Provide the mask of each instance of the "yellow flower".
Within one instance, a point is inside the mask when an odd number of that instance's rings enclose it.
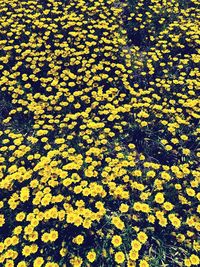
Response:
[[[165,202],[163,205],[164,209],[168,211],[172,210],[174,206],[175,205],[173,205],[169,202]]]
[[[164,197],[163,193],[157,193],[155,197],[155,202],[159,204],[162,204],[164,201],[165,200]]]
[[[112,219],[112,224],[114,224],[116,228],[121,229],[119,230],[123,230],[125,226],[124,222],[118,217],[114,216]]]
[[[168,173],[163,171],[161,174],[161,176],[164,180],[169,181],[170,181],[171,178],[169,174]]]
[[[62,257],[66,256],[67,252],[68,252],[66,248],[61,248],[59,252]]]
[[[150,223],[154,224],[155,220],[155,216],[153,215],[149,215],[147,219]]]
[[[80,235],[76,236],[73,240],[73,242],[79,245],[81,245],[82,244],[84,240],[84,236],[83,235]]]
[[[43,257],[38,257],[34,260],[33,265],[33,267],[41,267],[44,262],[44,261]]]
[[[174,148],[170,145],[166,145],[165,148],[168,152],[169,151],[173,149]]]
[[[147,233],[141,232],[140,231],[137,235],[138,240],[142,243],[145,244],[143,243],[147,243],[146,242],[148,238],[149,237],[145,234]]]
[[[194,265],[199,265],[200,264],[200,260],[198,256],[194,254],[192,254],[189,259],[190,259],[191,263]]]
[[[196,193],[194,189],[190,188],[186,188],[186,191],[187,195],[192,197],[195,196]]]
[[[5,223],[5,218],[3,214],[0,214],[0,227],[2,227]]]
[[[147,172],[147,177],[152,177],[152,178],[156,176],[156,172],[152,170]]]
[[[92,251],[88,253],[87,256],[88,261],[92,263],[93,262],[95,261],[96,257],[96,253],[93,251]]]
[[[49,240],[52,242],[58,239],[58,231],[54,230],[52,230],[51,232],[50,230],[49,236]]]
[[[151,209],[148,204],[144,203],[142,203],[141,207],[141,211],[145,213],[149,213],[151,210]]]
[[[178,242],[183,242],[185,240],[185,236],[182,234],[178,234],[176,237]]]
[[[179,218],[175,217],[174,218],[170,218],[172,219],[169,218],[173,226],[176,228],[179,228],[181,226],[181,222]]]
[[[73,267],[81,267],[81,266],[83,262],[82,258],[81,257],[77,257],[77,256],[73,258],[70,260],[70,264],[71,263]]]
[[[162,219],[164,216],[164,212],[162,211],[156,211],[156,218],[158,219]]]
[[[20,261],[17,265],[17,267],[27,267],[27,263],[24,261]],[[40,267],[39,265],[38,267]],[[35,266],[34,265],[34,267],[35,267]]]
[[[179,142],[180,141],[176,138],[172,138],[171,141],[173,144],[178,144]]]
[[[25,246],[22,250],[22,255],[26,257],[27,257],[31,254],[32,250],[30,246]]]
[[[142,203],[138,202],[135,202],[133,206],[133,209],[136,211],[140,211],[142,206]]]
[[[26,187],[25,187],[21,189],[20,195],[20,199],[22,202],[26,202],[29,198],[29,193],[30,195],[29,191],[30,192],[28,188]]]
[[[46,267],[59,267],[59,265],[57,263],[53,262],[48,262],[43,266]]]
[[[139,267],[149,267],[149,263],[145,260],[140,260]]]
[[[121,252],[116,252],[114,258],[116,263],[117,262],[119,264],[124,262],[125,261],[125,257],[124,253],[120,251]]]
[[[144,127],[148,125],[149,124],[145,121],[143,121],[140,123],[142,127]]]
[[[186,267],[190,267],[191,265],[190,259],[184,259],[184,264]]]
[[[89,229],[91,227],[92,221],[88,219],[87,219],[83,221],[83,227],[87,229]]]
[[[0,253],[2,253],[4,249],[4,243],[2,242],[0,242]]]
[[[185,148],[186,149],[182,149],[182,153],[187,156],[190,155],[191,151],[190,150]]]
[[[13,232],[15,235],[19,235],[22,231],[22,227],[20,226],[18,226],[14,228]]]
[[[140,242],[139,241],[135,239],[136,240],[131,241],[131,246],[133,250],[138,251],[140,250],[142,246]]]
[[[45,243],[47,243],[49,240],[49,233],[44,233],[42,236],[41,240]]]
[[[115,248],[116,247],[117,247],[121,245],[122,243],[122,238],[118,235],[114,235],[111,241],[111,242]]]
[[[188,139],[188,136],[184,135],[181,135],[180,138],[185,141],[189,140]]]
[[[164,218],[160,218],[159,221],[159,223],[162,227],[166,227],[167,225],[167,219],[163,217]]]
[[[16,217],[16,221],[20,221],[20,222],[24,220],[25,216],[26,216],[24,212],[21,212],[17,214]]]
[[[127,204],[124,204],[122,203],[119,208],[119,209],[122,213],[126,213],[128,211],[129,207]]]
[[[7,267],[14,267],[14,261],[12,260],[7,260],[4,266]]]
[[[200,251],[200,242],[198,242],[194,240],[193,245],[193,249],[196,251]]]
[[[132,143],[131,143],[127,146],[131,149],[134,149],[135,147],[136,146]]]
[[[129,256],[132,261],[136,261],[139,257],[139,255],[138,251],[137,251],[133,249],[131,249],[129,253]]]

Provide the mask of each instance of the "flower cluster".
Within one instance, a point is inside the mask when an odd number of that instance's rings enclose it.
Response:
[[[198,149],[200,108],[198,95],[199,81],[199,4],[197,0],[182,1],[136,0],[132,1],[106,0],[29,0],[25,1],[11,0],[0,1],[0,145],[0,266],[11,267],[39,267],[136,266],[140,267],[175,266],[200,266],[199,252],[200,248],[199,234],[200,228],[200,171],[198,164],[200,153]]]

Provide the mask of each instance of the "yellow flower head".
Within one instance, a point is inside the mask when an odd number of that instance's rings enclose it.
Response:
[[[200,259],[197,255],[193,254],[192,254],[189,259],[191,260],[189,261],[193,264],[191,265],[195,265],[198,266],[200,263]]]
[[[119,264],[124,262],[125,261],[125,257],[124,253],[120,251],[121,252],[116,252],[114,257],[115,261],[115,262]]]
[[[142,246],[140,242],[139,241],[135,239],[136,240],[131,241],[131,246],[133,250],[138,251],[140,250]]]
[[[117,247],[121,245],[122,243],[122,238],[118,235],[114,235],[111,241],[111,242],[115,248],[116,247]]]
[[[95,261],[96,257],[96,252],[92,251],[90,251],[87,255],[87,257],[88,261],[92,263],[93,262]]]
[[[164,202],[163,206],[166,211],[169,211],[173,209],[174,205],[169,202]]]
[[[148,238],[149,237],[145,234],[147,233],[141,232],[140,231],[137,235],[138,240],[142,243],[145,244],[143,243],[147,243],[146,242]]]
[[[73,240],[73,242],[79,245],[81,245],[82,244],[84,240],[84,236],[83,235],[80,235],[76,236]]]
[[[149,263],[145,260],[140,260],[139,267],[149,267]]]
[[[159,204],[162,204],[164,201],[165,200],[164,197],[163,193],[157,193],[155,197],[155,202]]]
[[[51,232],[50,230],[49,236],[49,240],[52,242],[58,239],[58,231],[54,230],[52,230]]]

